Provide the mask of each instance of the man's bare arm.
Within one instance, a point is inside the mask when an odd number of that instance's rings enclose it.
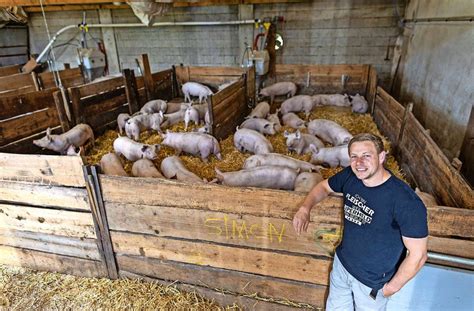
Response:
[[[313,206],[321,201],[329,195],[329,193],[333,192],[328,183],[327,179],[317,184],[308,194],[305,199],[298,211],[295,215],[293,219],[293,225],[298,235],[302,232],[306,231],[309,223],[310,217],[310,212]]]
[[[393,277],[389,282],[384,285],[383,290],[384,297],[388,297],[399,291],[408,281],[412,279],[423,266],[427,259],[427,237],[423,238],[410,238],[402,236],[403,242],[408,251],[406,258],[403,261],[397,271]]]

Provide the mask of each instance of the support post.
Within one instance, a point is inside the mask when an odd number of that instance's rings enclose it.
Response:
[[[115,37],[115,31],[113,27],[105,27],[101,29],[107,60],[107,65],[109,74],[113,74],[120,73],[120,66]],[[110,9],[99,9],[99,20],[101,24],[113,24],[112,15]]]
[[[143,70],[144,81],[146,93],[146,100],[148,101],[152,100],[156,98],[154,84],[150,66],[148,56],[147,54],[141,54]]]
[[[129,69],[124,69],[123,74],[125,89],[129,110],[130,115],[131,115],[136,112],[139,111],[140,107],[139,107],[137,90],[136,81],[134,73],[134,71]]]

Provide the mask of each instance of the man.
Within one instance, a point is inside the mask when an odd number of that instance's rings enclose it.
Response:
[[[350,166],[332,177],[317,184],[307,196],[293,219],[294,228],[298,234],[307,230],[310,218],[310,211],[313,206],[324,199],[332,192],[342,192],[344,196],[344,230],[341,243],[337,248],[331,273],[329,294],[325,310],[385,310],[388,298],[402,288],[421,269],[427,258],[427,219],[425,206],[411,188],[383,167],[386,155],[381,138],[371,134],[360,134],[353,137],[349,144]]]

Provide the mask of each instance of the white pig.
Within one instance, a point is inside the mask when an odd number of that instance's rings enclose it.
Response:
[[[247,169],[260,166],[282,166],[289,167],[295,170],[306,171],[310,172],[315,171],[319,172],[321,168],[320,166],[317,166],[302,160],[295,159],[291,157],[276,153],[268,153],[266,154],[253,155],[246,159],[243,165],[243,169]]]
[[[270,111],[270,106],[267,101],[266,103],[265,101],[263,102],[258,103],[248,116],[247,115],[246,119],[255,118],[266,118]]]
[[[252,118],[244,121],[240,126],[240,128],[245,128],[255,130],[263,134],[271,135],[275,135],[276,133],[275,124],[268,121],[269,120],[258,118]]]
[[[185,108],[172,113],[166,114],[164,115],[165,119],[164,124],[163,122],[163,127],[167,126],[171,126],[180,122],[184,121],[185,112],[187,108]]]
[[[207,103],[203,103],[203,104],[192,105],[193,108],[197,109],[197,110],[199,113],[199,119],[201,120],[205,120],[206,118],[206,114],[208,114],[208,105]]]
[[[281,129],[281,124],[279,119],[278,114],[280,110],[281,109],[277,109],[274,114],[270,114],[267,116],[267,120],[273,123],[274,123],[274,127],[277,132],[279,132]]]
[[[253,187],[277,189],[292,190],[294,189],[295,180],[298,173],[297,171],[288,167],[274,166],[261,166],[254,168],[231,172],[222,172],[217,168],[215,168],[217,180],[223,184],[223,185],[239,187]]]
[[[282,121],[285,126],[287,126],[291,127],[295,129],[302,129],[306,127],[305,125],[305,121],[300,118],[295,114],[290,112],[291,113],[284,114],[282,117]]]
[[[341,95],[343,94],[319,94],[319,102],[318,106],[334,106],[347,107],[351,106],[351,103],[348,95],[347,94]],[[313,97],[313,101],[315,101],[316,97],[314,95]]]
[[[195,132],[202,133],[204,133],[209,134],[211,129],[210,125],[206,124],[205,125],[195,130]]]
[[[310,147],[312,154],[311,159],[311,163],[316,164],[320,164],[324,166],[335,167],[341,166],[346,167],[350,165],[350,159],[348,153],[348,145],[342,145],[334,147],[324,148],[317,148],[315,145],[311,144]]]
[[[304,192],[307,193],[311,191],[313,187],[324,179],[321,175],[320,173],[301,172],[297,177],[295,181],[295,184],[294,191]]]
[[[273,152],[273,148],[271,144],[263,135],[258,132],[254,130],[248,129],[239,129],[238,126],[233,138],[234,142],[234,146],[241,152],[248,152],[256,154],[260,154],[269,153]]]
[[[185,126],[185,130],[187,130],[188,126],[188,124],[192,121],[197,125],[200,123],[199,112],[197,109],[191,106],[185,110],[184,118]]]
[[[210,135],[202,133],[190,132],[192,133],[175,133],[169,131],[168,130],[166,134],[162,135],[163,139],[162,144],[171,147],[176,150],[178,155],[183,151],[187,153],[191,154],[195,156],[200,156],[203,161],[208,163],[208,158],[211,154],[215,155],[217,159],[222,160],[222,157],[220,151],[220,147],[217,139]]]
[[[132,167],[132,175],[136,177],[143,177],[160,178],[164,178],[162,174],[160,173],[151,160],[144,158],[145,159],[140,159],[134,162],[133,166]]]
[[[201,103],[203,99],[207,100],[207,97],[214,94],[208,87],[199,83],[193,82],[186,82],[182,87],[182,91],[185,97],[185,101],[190,102],[191,102],[191,97],[189,96],[198,96],[199,98],[199,103]]]
[[[157,153],[160,149],[160,145],[151,145],[139,143],[127,137],[119,137],[114,141],[113,145],[115,152],[119,156],[123,154],[125,158],[126,158],[130,161],[135,161],[139,159],[146,158],[152,160],[157,159]]]
[[[181,110],[185,110],[189,105],[188,103],[184,103],[168,102],[166,111],[163,113],[170,114]]]
[[[125,127],[125,132],[128,137],[138,141],[140,133],[145,130],[156,130],[157,132],[161,132],[161,124],[163,123],[164,117],[163,113],[160,111],[159,113],[147,114],[143,114],[137,115],[131,118],[126,122]]]
[[[160,168],[164,176],[169,179],[175,178],[180,181],[194,183],[203,183],[204,181],[196,175],[188,170],[177,156],[169,156],[162,160]]]
[[[118,115],[117,120],[117,124],[120,135],[122,135],[125,128],[125,126],[126,122],[132,117],[127,113],[122,113]]]
[[[128,176],[124,169],[121,161],[118,155],[114,153],[108,153],[104,155],[103,155],[100,161],[100,166],[103,173],[107,175],[124,176]]]
[[[287,131],[284,132],[284,136],[286,139],[286,144],[289,151],[293,151],[300,155],[312,152],[309,147],[311,143],[320,148],[324,147],[324,144],[316,137],[312,135],[308,134],[302,133],[298,130],[294,133],[290,133]]]
[[[308,133],[312,135],[316,135],[323,140],[335,146],[346,144],[348,144],[350,140],[353,136],[348,132],[348,130],[333,121],[324,119],[316,119],[308,122]]]
[[[273,103],[274,97],[280,95],[287,95],[287,97],[291,97],[295,95],[297,90],[296,84],[292,82],[279,82],[264,88],[260,90],[259,96],[263,96],[270,97],[270,102]]]
[[[94,142],[94,136],[92,128],[86,124],[79,124],[74,127],[68,131],[62,134],[56,135],[51,133],[51,129],[48,127],[46,131],[46,136],[38,140],[33,140],[33,144],[39,147],[51,150],[58,152],[62,154],[66,154],[68,149],[71,144],[77,147],[83,146],[88,140],[93,146]]]
[[[167,111],[167,102],[163,100],[158,99],[156,100],[152,100],[147,102],[139,111],[146,114],[159,113],[160,111],[164,113]]]
[[[357,93],[355,96],[350,96],[352,107],[352,112],[357,113],[366,113],[368,109],[368,103],[365,98]]]
[[[284,115],[290,112],[305,112],[306,118],[308,117],[310,113],[313,109],[313,101],[311,96],[305,95],[298,95],[284,101],[281,106],[281,113]]]

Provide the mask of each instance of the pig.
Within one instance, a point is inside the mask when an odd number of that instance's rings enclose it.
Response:
[[[217,168],[215,168],[217,180],[224,185],[238,187],[252,187],[276,189],[293,190],[295,182],[298,172],[295,170],[288,167],[274,166],[262,166],[254,168],[231,172],[222,172]]]
[[[182,87],[182,91],[185,97],[185,101],[187,102],[191,102],[191,97],[189,96],[198,96],[199,98],[199,103],[201,103],[203,99],[207,100],[207,97],[214,94],[208,87],[199,83],[193,82],[186,82]]]
[[[192,105],[192,107],[196,109],[199,113],[199,119],[202,120],[206,120],[206,114],[210,113],[209,112],[208,109],[208,105],[209,104],[206,103],[202,104]],[[206,123],[208,123],[207,120]]]
[[[220,147],[217,139],[210,135],[206,134],[193,132],[189,133],[175,133],[168,131],[166,134],[162,135],[163,139],[162,144],[171,147],[175,149],[178,155],[183,151],[192,155],[201,157],[202,161],[208,162],[208,158],[210,154],[214,154],[218,160],[223,160],[220,151]]]
[[[33,144],[39,147],[57,152],[61,154],[66,154],[68,149],[70,145],[77,147],[83,146],[88,140],[93,146],[94,142],[94,136],[92,128],[86,124],[79,124],[74,127],[68,131],[64,133],[59,135],[51,134],[51,129],[48,127],[46,131],[46,136],[38,140],[33,140]]]
[[[204,133],[209,134],[211,129],[210,125],[206,124],[205,125],[195,130],[195,132],[202,133]]]
[[[306,193],[310,192],[315,185],[324,180],[320,173],[301,172],[297,177],[295,181],[295,184],[294,191],[302,192]]]
[[[246,119],[255,118],[266,118],[270,111],[270,105],[267,103],[269,102],[259,102],[251,112],[246,118]]]
[[[289,151],[293,151],[300,155],[312,152],[309,147],[310,144],[313,144],[319,148],[323,148],[324,144],[316,137],[312,135],[308,134],[302,133],[298,130],[294,133],[290,133],[287,131],[284,132],[284,136],[286,139],[286,144]]]
[[[104,155],[103,155],[100,161],[100,166],[103,173],[107,175],[124,176],[128,176],[124,169],[121,161],[118,155],[114,153],[108,153]]]
[[[341,145],[348,144],[353,136],[348,132],[348,130],[333,121],[324,119],[314,119],[308,123],[308,132],[309,134],[317,136],[323,140],[335,146]]]
[[[280,95],[287,95],[287,97],[291,97],[295,95],[297,90],[296,84],[292,82],[279,82],[264,88],[260,90],[259,96],[271,97],[270,98],[270,103],[273,103],[274,97]]]
[[[185,110],[188,106],[190,104],[184,103],[168,102],[167,104],[167,108],[165,112],[163,113],[168,114],[170,114],[181,110]]]
[[[194,183],[203,183],[204,181],[198,176],[186,169],[186,168],[180,159],[176,156],[169,156],[162,160],[160,168],[164,176],[169,179],[176,178],[178,181]]]
[[[416,187],[415,192],[425,205],[426,206],[438,206],[438,204],[435,198],[435,197],[428,193],[424,192],[422,192],[418,187],[417,189]]]
[[[159,113],[147,114],[143,114],[137,115],[131,118],[126,122],[125,127],[125,132],[128,137],[138,141],[140,133],[145,130],[156,130],[157,132],[161,132],[161,124],[163,123],[164,117],[163,113],[160,111]]]
[[[197,125],[200,123],[199,112],[197,109],[191,106],[186,109],[184,114],[185,130],[187,130],[188,124],[192,121]]]
[[[314,103],[318,98],[318,103],[315,105],[320,106],[331,106],[350,107],[351,105],[350,99],[347,94],[341,95],[343,94],[321,94],[317,95],[313,95],[312,99]]]
[[[135,161],[139,159],[146,158],[152,160],[157,159],[157,153],[160,149],[160,145],[151,145],[139,143],[127,137],[119,137],[114,140],[113,147],[115,152],[118,156],[122,155],[130,161]]]
[[[127,113],[122,113],[118,115],[117,120],[117,124],[120,135],[123,135],[123,130],[124,132],[126,122],[132,117]]]
[[[166,114],[164,116],[166,121],[165,122],[164,120],[163,127],[167,126],[171,126],[180,122],[184,121],[184,118],[186,109],[182,109],[180,110],[172,113]]]
[[[281,124],[279,119],[278,114],[280,110],[281,109],[277,109],[274,114],[270,114],[267,116],[267,120],[273,123],[274,123],[274,127],[277,132],[279,132],[281,129]]]
[[[352,108],[352,112],[357,113],[366,113],[368,109],[368,103],[365,98],[357,93],[355,96],[350,96]]]
[[[66,155],[71,156],[81,156],[81,157],[85,156],[85,151],[83,147],[82,146],[78,147],[74,146],[75,145],[70,145],[67,150],[66,153]]]
[[[140,159],[134,162],[133,166],[132,167],[132,175],[136,177],[143,177],[160,178],[164,178],[164,176],[160,173],[151,160],[144,158],[145,159]]]
[[[282,166],[289,167],[295,170],[305,171],[309,172],[314,171],[318,172],[322,168],[319,166],[317,166],[310,163],[287,156],[276,153],[266,153],[268,154],[253,155],[246,159],[243,165],[243,169],[249,169],[254,167],[263,166]]]
[[[276,134],[275,124],[268,121],[269,120],[258,118],[252,118],[244,121],[240,126],[240,128],[245,128],[255,130],[261,133],[261,134],[274,135]]]
[[[290,112],[305,112],[306,118],[308,118],[310,114],[310,113],[313,109],[313,101],[311,96],[305,95],[298,95],[284,101],[281,105],[281,111],[282,115],[284,115]]]
[[[348,152],[348,145],[342,145],[334,147],[324,148],[319,148],[312,144],[311,143],[310,147],[312,154],[311,159],[311,163],[316,164],[320,164],[324,166],[328,166],[333,168],[339,166],[346,167],[350,165],[350,160]]]
[[[147,102],[140,110],[141,113],[148,114],[158,113],[161,112],[166,113],[167,109],[167,102],[163,100],[158,99],[156,100],[152,100]]]
[[[273,152],[273,148],[271,144],[263,135],[258,132],[254,130],[248,129],[241,129],[240,130],[238,126],[233,138],[234,142],[234,146],[241,152],[248,152],[256,154],[260,154],[269,153]]]
[[[305,126],[305,121],[300,118],[295,114],[290,112],[291,113],[284,114],[282,117],[283,125],[291,127],[295,129],[303,129],[307,126]]]

